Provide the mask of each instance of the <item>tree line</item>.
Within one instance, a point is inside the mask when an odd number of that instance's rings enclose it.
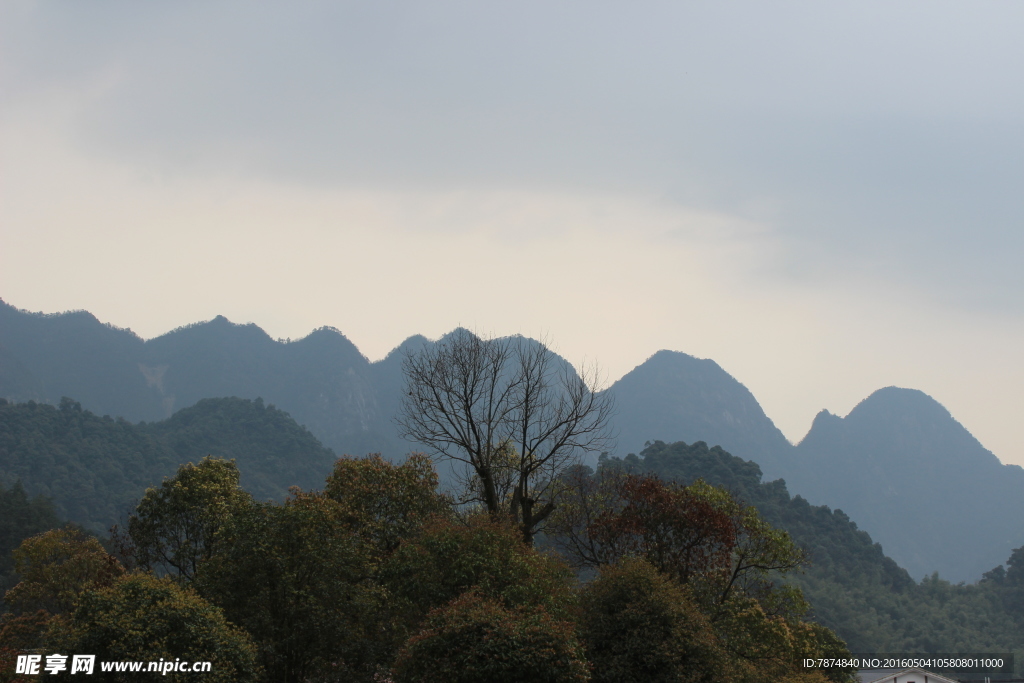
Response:
[[[60,528],[28,538],[13,553],[20,581],[4,597],[11,610],[2,620],[3,674],[10,681],[14,654],[28,650],[96,654],[100,660],[213,661],[211,680],[267,681],[588,681],[846,681],[848,672],[807,672],[799,664],[804,657],[849,653],[832,631],[802,618],[806,608],[797,590],[773,585],[769,575],[795,567],[802,557],[790,540],[720,489],[701,483],[685,487],[643,475],[599,475],[578,469],[572,473],[573,501],[554,521],[547,537],[593,550],[561,556],[527,544],[514,521],[488,514],[485,508],[458,508],[438,490],[435,470],[427,456],[415,455],[399,466],[376,456],[339,459],[321,490],[294,490],[285,502],[259,502],[239,486],[239,470],[232,461],[210,458],[180,468],[175,476],[148,490],[109,549],[78,529]],[[581,583],[571,565],[591,567],[593,577]],[[581,524],[582,515],[593,515],[594,524]]]

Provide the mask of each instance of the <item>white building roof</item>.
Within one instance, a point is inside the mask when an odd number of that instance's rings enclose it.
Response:
[[[869,682],[871,683],[959,683],[958,681],[924,670],[916,668],[911,668],[899,672],[887,674],[881,678]]]

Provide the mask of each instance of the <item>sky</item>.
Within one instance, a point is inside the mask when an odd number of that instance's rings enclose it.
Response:
[[[799,442],[821,408],[843,416],[877,388],[893,385],[921,389],[939,401],[1002,461],[1024,465],[1024,358],[1024,4],[1008,2],[574,2],[266,2],[219,0],[161,2],[0,0],[0,298],[22,309],[48,312],[81,309],[147,338],[216,315],[258,324],[274,338],[300,338],[321,325],[336,326],[373,361],[414,333],[437,337],[461,324],[483,334],[543,336],[569,361],[597,363],[609,384],[662,348],[713,359],[748,387],[789,440]]]

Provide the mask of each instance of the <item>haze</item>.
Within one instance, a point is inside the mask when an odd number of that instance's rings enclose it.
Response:
[[[822,407],[843,415],[876,388],[892,385],[921,389],[938,400],[1003,461],[1024,465],[1024,437],[1016,427],[1024,408],[1024,279],[1022,234],[1024,6],[1019,3],[884,2],[836,3],[468,3],[39,2],[7,0],[0,4],[0,298],[22,308],[51,312],[80,308],[147,337],[222,313],[235,322],[256,322],[275,337],[297,338],[322,325],[336,326],[374,360],[416,332],[436,337],[460,324],[484,333],[546,335],[570,361],[595,360],[613,381],[662,347],[714,359],[749,388],[790,440],[798,441]]]

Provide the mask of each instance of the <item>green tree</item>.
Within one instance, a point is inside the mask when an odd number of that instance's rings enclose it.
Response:
[[[437,491],[438,479],[430,459],[425,454],[413,453],[401,466],[390,463],[377,454],[362,458],[343,457],[336,461],[332,472],[327,478],[324,493],[338,503],[338,513],[345,524],[361,537],[375,551],[377,558],[383,558],[395,550],[402,540],[418,533],[425,523],[436,517],[452,518],[451,500]]]
[[[12,551],[19,546],[24,539],[60,525],[52,503],[41,496],[29,498],[20,480],[8,489],[0,482],[0,595],[16,583]],[[0,420],[3,411],[0,405]]]
[[[397,658],[394,668],[394,680],[398,683],[424,683],[428,681],[448,681],[452,683],[478,683],[482,681],[502,681],[508,683],[580,683],[589,680],[587,664],[570,622],[557,620],[541,608],[508,608],[501,601],[486,598],[478,591],[472,589],[447,605],[430,612],[418,634],[410,639]]]
[[[856,670],[852,668],[834,668],[815,670],[804,669],[801,663],[804,658],[825,657],[839,659],[850,659],[851,655],[845,644],[830,630],[820,625],[785,616],[769,614],[758,601],[751,598],[737,597],[730,602],[728,616],[717,621],[715,628],[730,654],[736,683],[758,683],[769,681],[854,683]]]
[[[575,578],[569,568],[558,558],[542,553],[522,543],[518,529],[508,521],[494,520],[486,514],[469,518],[467,525],[439,520],[428,526],[421,535],[401,545],[381,567],[378,579],[388,591],[402,615],[401,621],[413,629],[430,610],[445,605],[468,590],[477,589],[484,598],[499,601],[508,608],[540,606],[559,618],[567,615],[571,602]]]
[[[0,683],[28,683],[31,679],[15,674],[17,656],[31,650],[37,650],[43,647],[44,639],[53,616],[45,610],[39,610],[34,613],[27,613],[19,615],[10,612],[0,615]]]
[[[128,534],[133,545],[134,558],[143,569],[162,569],[186,582],[194,581],[201,564],[214,555],[219,531],[237,510],[251,504],[251,496],[239,487],[239,470],[233,461],[206,457],[197,465],[190,463],[181,466],[174,477],[164,480],[161,486],[148,488],[128,522]]]
[[[79,528],[70,525],[64,528],[51,530],[25,539],[13,553],[16,569],[22,580],[5,594],[5,601],[14,611],[0,616],[0,681],[24,680],[13,675],[15,657],[24,651],[43,648],[46,635],[54,620],[74,609],[83,591],[110,585],[124,571],[119,563],[105,551],[97,539],[87,535]]]
[[[333,680],[369,680],[397,647],[383,605],[383,593],[373,584],[373,554],[365,542],[345,522],[345,511],[340,503],[322,494],[296,492],[284,504],[254,503],[236,512],[218,533],[216,554],[203,565],[195,585],[204,596],[224,608],[227,617],[253,635],[269,680],[286,683],[329,678]]]
[[[51,629],[48,647],[52,652],[94,653],[99,661],[166,661],[211,662],[211,672],[202,674],[203,680],[230,682],[256,681],[260,678],[255,649],[247,633],[228,623],[220,609],[204,600],[188,587],[181,586],[169,578],[158,578],[149,574],[132,574],[117,578],[112,586],[84,592],[70,619],[58,621]],[[97,666],[96,679],[102,681],[138,681],[138,673],[100,672]],[[195,681],[196,673],[167,673],[167,680]]]
[[[50,614],[65,614],[73,609],[84,590],[108,586],[125,571],[116,559],[109,555],[97,539],[87,535],[78,527],[68,526],[42,533],[25,540],[14,552],[15,567],[22,580],[5,594],[5,602],[18,612],[27,613],[44,610]]]
[[[1020,626],[1018,632],[1024,632],[1024,546],[1013,550],[1007,562],[1007,568],[1004,572],[1002,565],[985,575],[994,585],[989,593],[998,595],[998,602],[1010,616]],[[1024,638],[1019,638],[1017,647],[1024,648]]]
[[[682,586],[640,558],[625,558],[619,564],[603,566],[597,578],[582,590],[579,636],[585,645],[588,658],[593,667],[594,683],[630,683],[637,681],[656,683],[687,683],[728,681],[731,665],[707,617],[703,615]]]

